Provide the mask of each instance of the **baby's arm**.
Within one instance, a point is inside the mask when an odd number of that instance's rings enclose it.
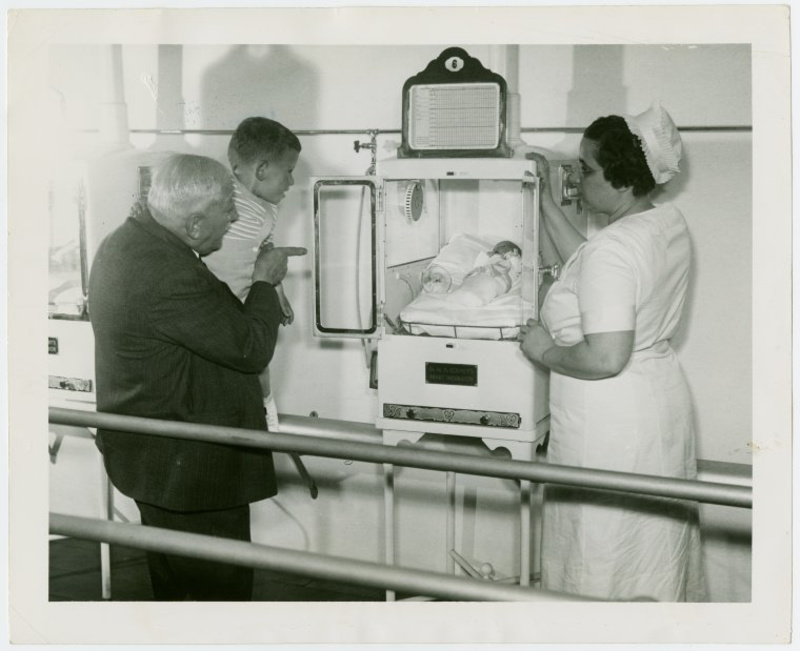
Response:
[[[292,323],[294,319],[294,313],[290,303],[283,290],[282,284],[278,284],[275,288],[277,292],[282,311],[284,316],[283,321],[284,326]]]

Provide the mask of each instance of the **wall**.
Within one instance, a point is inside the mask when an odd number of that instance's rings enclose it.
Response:
[[[574,131],[601,114],[642,111],[657,97],[669,108],[678,125],[698,129],[684,133],[685,152],[684,173],[669,186],[663,198],[676,200],[689,221],[695,256],[689,300],[681,330],[674,342],[692,389],[699,430],[701,456],[708,459],[749,463],[752,426],[750,341],[752,196],[750,131],[729,128],[751,125],[750,48],[737,45],[657,46],[598,46],[522,46],[520,52],[521,123],[524,128],[548,129],[523,133],[527,143],[548,148],[561,157],[575,156],[579,137]],[[125,89],[132,129],[172,128],[230,130],[245,116],[259,114],[278,119],[294,129],[399,129],[403,81],[423,68],[445,45],[405,47],[194,46],[124,47]],[[374,395],[367,387],[368,374],[361,344],[321,342],[310,337],[312,283],[308,259],[294,263],[285,284],[297,312],[296,324],[283,330],[273,369],[281,411],[303,415],[313,411],[325,417],[371,422],[374,417]],[[310,176],[363,174],[369,162],[369,152],[353,152],[354,135],[318,135],[301,137],[304,149],[296,175],[296,185],[282,205],[278,242],[310,246],[311,240],[308,186]],[[87,127],[97,120],[96,90],[83,72],[97,64],[89,48],[72,47],[55,58],[54,85],[63,95],[73,124]],[[187,149],[224,159],[228,134],[179,137],[136,135],[136,146]],[[393,155],[399,133],[379,137],[380,158]],[[490,46],[469,46],[468,51],[489,65]]]

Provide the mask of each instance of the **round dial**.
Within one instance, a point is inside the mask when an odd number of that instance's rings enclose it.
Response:
[[[407,219],[415,222],[419,220],[422,213],[424,196],[422,184],[418,181],[413,181],[406,187],[404,201],[404,213]]]

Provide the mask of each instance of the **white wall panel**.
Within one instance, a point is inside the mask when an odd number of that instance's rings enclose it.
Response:
[[[559,127],[584,128],[598,116],[619,113],[638,113],[646,109],[654,99],[660,99],[673,114],[679,126],[748,126],[751,122],[751,72],[749,47],[740,45],[584,45],[578,46],[561,45],[557,46],[520,46],[519,86],[523,127]]]

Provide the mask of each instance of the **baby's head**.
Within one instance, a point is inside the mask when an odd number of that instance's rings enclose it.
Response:
[[[298,160],[301,146],[298,137],[281,124],[271,119],[260,117],[250,117],[241,122],[232,136],[228,149],[228,159],[234,175],[248,190],[261,199],[276,204],[280,202],[294,182],[292,174]]]
[[[494,255],[501,255],[503,258],[509,255],[516,256],[521,256],[521,248],[511,241],[501,241],[495,245],[491,253]]]

